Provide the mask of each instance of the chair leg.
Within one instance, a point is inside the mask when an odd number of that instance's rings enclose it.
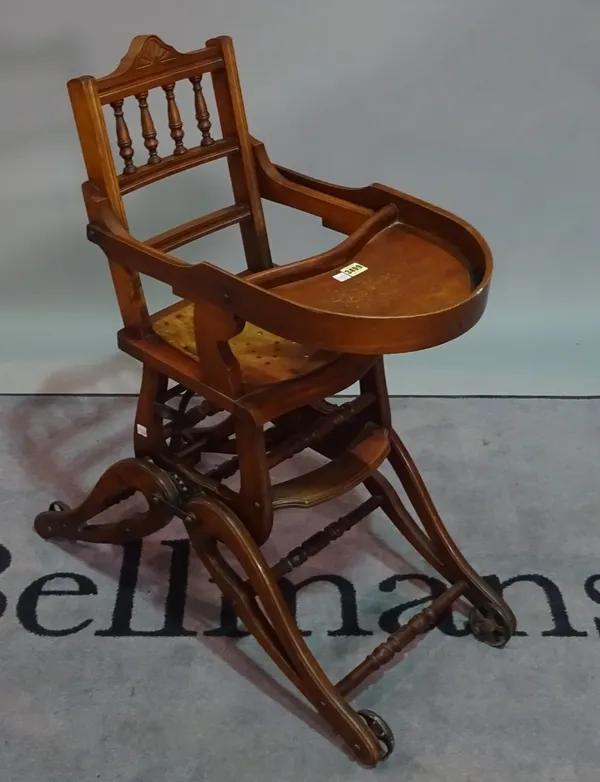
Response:
[[[393,427],[389,397],[383,359],[379,359],[360,381],[361,392],[372,392],[377,401],[370,413],[373,420],[387,428],[390,434],[391,449],[388,459],[407,495],[421,523],[422,527],[414,520],[389,482],[379,472],[365,483],[371,492],[381,496],[383,508],[391,521],[428,563],[452,584],[462,580],[468,585],[464,595],[473,605],[469,618],[470,628],[476,638],[494,647],[503,647],[516,632],[517,622],[515,615],[507,604],[473,568],[467,561],[448,532],[436,508],[411,455]]]
[[[54,538],[112,544],[120,544],[145,537],[159,530],[168,524],[173,516],[172,506],[177,504],[180,496],[176,484],[169,475],[146,459],[128,458],[115,463],[106,470],[88,495],[78,506],[71,508],[63,502],[53,502],[47,511],[39,514],[34,521],[35,531],[45,539]],[[144,496],[149,506],[146,512],[138,513],[118,521],[94,524],[88,524],[90,519],[138,492]]]
[[[372,393],[376,398],[375,406],[365,411],[370,420],[387,428],[390,435],[390,453],[388,459],[415,510],[421,524],[417,523],[402,502],[395,489],[379,471],[365,481],[365,485],[372,495],[380,497],[382,507],[394,525],[429,564],[444,578],[452,584],[462,582],[466,584],[464,595],[473,605],[469,618],[470,629],[476,638],[494,647],[504,647],[518,628],[516,617],[505,601],[473,568],[464,557],[443,523],[412,457],[393,428],[382,363],[380,362],[361,381],[361,391]],[[311,447],[330,459],[338,456],[357,433],[357,421],[346,426],[346,430],[332,435]],[[282,431],[295,426],[309,426],[329,412],[329,405],[323,404],[302,410],[303,418],[284,420],[279,425]]]
[[[461,552],[442,521],[422,478],[410,454],[396,432],[392,430],[389,460],[412,505],[422,525],[422,529],[414,520],[389,482],[379,474],[373,476],[367,484],[368,488],[384,497],[383,506],[390,520],[429,564],[451,583],[463,581],[469,584],[463,595],[474,605],[469,617],[470,627],[476,638],[494,647],[504,647],[517,629],[516,617],[506,602],[472,567]]]
[[[281,670],[365,765],[373,766],[389,754],[393,745],[391,733],[381,718],[370,712],[361,713],[354,710],[345,699],[343,691],[330,681],[309,649],[290,612],[277,582],[261,551],[239,518],[221,500],[205,497],[196,497],[186,505],[184,520],[192,545],[223,594],[233,602],[242,621]],[[247,580],[243,580],[219,553],[218,544],[223,545],[235,558],[246,574]]]

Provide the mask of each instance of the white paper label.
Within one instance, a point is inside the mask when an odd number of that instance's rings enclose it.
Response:
[[[353,263],[341,269],[337,274],[333,275],[333,278],[339,281],[345,281],[353,277],[366,271],[368,267],[366,267],[358,263]]]
[[[143,437],[147,437],[147,431],[146,427],[140,424],[136,425],[136,433]]]

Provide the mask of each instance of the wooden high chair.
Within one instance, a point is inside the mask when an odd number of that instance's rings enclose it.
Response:
[[[393,428],[382,356],[430,348],[460,336],[476,324],[485,309],[492,269],[491,252],[478,232],[454,215],[380,184],[353,189],[326,183],[271,163],[263,144],[249,135],[231,38],[209,39],[201,50],[181,54],[155,36],[137,36],[114,72],[98,79],[87,76],[70,81],[68,87],[88,176],[82,190],[89,218],[86,236],[106,253],[123,321],[118,347],[141,362],[143,371],[133,435],[134,456],[114,463],[77,508],[56,501],[34,521],[40,536],[118,544],[148,536],[179,517],[209,574],[269,656],[362,762],[372,767],[392,752],[394,737],[384,720],[373,712],[353,710],[348,695],[418,635],[429,631],[461,596],[473,605],[469,621],[474,636],[492,646],[504,646],[515,631],[516,621],[509,607],[470,566],[448,533],[407,450]],[[282,595],[279,580],[378,508],[448,584],[447,590],[379,646],[339,682],[330,681],[307,646]],[[168,176],[220,158],[227,158],[235,203],[148,239],[135,239],[129,232],[123,196]],[[280,267],[272,263],[261,199],[268,199],[319,217],[325,226],[348,236],[330,251]],[[370,496],[355,509],[310,537],[277,563],[267,563],[261,547],[273,532],[275,515],[281,508],[309,508],[347,493],[362,484]],[[240,228],[248,269],[235,275],[207,262],[190,265],[170,254],[179,246],[236,223]],[[182,301],[158,312],[149,313],[139,278],[143,273],[167,284]],[[307,449],[327,458],[314,469],[288,480],[272,481],[271,469]],[[148,92],[156,87],[163,90],[173,149],[162,151],[148,106]],[[90,523],[98,514],[137,492],[146,497],[148,510],[116,522]],[[198,136],[184,131],[174,92],[187,81],[194,97]],[[137,161],[123,111],[124,100],[138,101],[145,159]],[[211,75],[223,138],[215,140],[201,82],[205,74]],[[117,173],[102,109],[108,104],[115,114],[117,145],[125,168]],[[415,510],[412,516],[379,468],[387,459]],[[358,382],[360,394],[341,405],[326,400]],[[229,456],[208,470],[206,454]],[[234,490],[225,481],[239,471],[239,487]],[[222,554],[236,559],[244,579]]]

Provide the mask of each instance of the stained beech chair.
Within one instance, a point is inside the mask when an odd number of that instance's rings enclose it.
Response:
[[[87,76],[70,81],[68,87],[88,176],[82,190],[89,219],[87,238],[102,249],[108,260],[123,321],[118,347],[141,362],[143,372],[133,431],[133,456],[112,464],[77,508],[56,501],[34,521],[41,537],[119,544],[151,535],[178,516],[209,574],[267,654],[363,763],[372,767],[391,753],[394,737],[384,720],[373,712],[353,710],[348,695],[417,636],[429,631],[461,596],[472,604],[469,622],[473,635],[492,646],[504,646],[516,629],[513,612],[465,560],[443,524],[414,463],[392,425],[382,356],[429,348],[459,337],[477,323],[485,309],[492,270],[491,251],[477,231],[450,213],[380,184],[351,189],[320,181],[271,163],[263,144],[249,135],[232,42],[227,36],[210,39],[201,50],[181,54],[155,36],[137,36],[115,71],[99,79]],[[378,508],[448,584],[447,590],[397,631],[338,682],[331,682],[311,653],[285,601],[279,583],[283,578]],[[123,196],[161,179],[219,158],[228,159],[234,204],[148,239],[134,238],[129,231]],[[319,217],[324,225],[346,236],[333,250],[279,267],[272,262],[261,199],[267,199]],[[346,494],[362,485],[367,497],[358,507],[309,538],[277,563],[267,562],[261,548],[274,531],[274,519],[281,508],[310,508]],[[247,268],[235,275],[207,262],[188,264],[170,253],[186,243],[237,223],[240,227]],[[173,150],[159,157],[157,134],[148,106],[148,91],[163,89]],[[195,146],[184,132],[174,90],[181,80],[191,82],[199,133]],[[179,299],[177,304],[150,314],[139,277],[143,274],[164,282]],[[271,477],[273,468],[308,448],[325,458],[312,470],[278,482]],[[124,100],[137,101],[147,159],[137,163],[123,111]],[[117,521],[98,523],[97,515],[138,492],[146,498],[147,510]],[[214,140],[202,84],[205,73],[212,78],[222,137]],[[103,111],[107,104],[113,109],[123,172],[117,173]],[[414,508],[411,513],[379,469],[387,459]],[[360,392],[345,404],[328,401],[357,382]],[[240,472],[235,491],[226,481]]]

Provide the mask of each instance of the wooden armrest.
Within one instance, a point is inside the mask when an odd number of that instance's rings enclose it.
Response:
[[[252,138],[253,149],[261,197],[274,202],[320,217],[324,225],[344,233],[349,234],[358,229],[373,213],[373,209],[317,189],[300,182],[296,183],[282,173],[283,170],[273,164],[269,158],[263,143]],[[378,209],[386,205],[382,204]]]
[[[491,263],[491,253],[484,238],[471,224],[448,211],[403,192],[376,182],[364,187],[349,187],[323,181],[274,163],[269,158],[263,143],[256,139],[252,140],[261,193],[263,197],[321,217],[323,225],[349,235],[375,212],[392,203],[397,208],[398,220],[415,229],[443,237],[460,253],[471,256],[475,253],[482,257],[482,262]]]
[[[115,217],[104,213],[104,222],[90,222],[87,227],[87,237],[89,241],[97,245],[104,251],[108,258],[131,270],[147,275],[170,286],[177,284],[179,279],[178,272],[192,267],[187,262],[145,244],[136,239],[127,231]]]
[[[100,247],[110,259],[129,269],[148,275],[170,286],[176,296],[201,305],[208,303],[243,320],[295,342],[311,344],[319,348],[319,341],[316,337],[321,324],[313,325],[314,317],[312,310],[274,295],[269,291],[252,284],[252,276],[242,277],[225,271],[207,262],[192,265],[136,240],[120,223],[108,207],[103,212],[104,222],[93,222],[88,225],[87,234],[89,240]]]
[[[281,303],[285,311],[282,316],[296,323],[295,311],[302,308],[293,303],[286,302],[249,283],[253,276],[249,273],[240,275],[231,274],[205,262],[193,265],[134,238],[113,212],[107,200],[96,192],[94,187],[89,183],[87,197],[93,205],[92,220],[87,227],[87,237],[89,241],[99,246],[110,260],[136,272],[147,275],[170,286],[174,293],[181,298],[196,303],[209,302],[224,311],[233,311],[235,315],[267,330],[272,331],[267,324],[274,325],[273,317],[267,312],[260,312],[262,307],[269,308],[272,299]],[[232,306],[233,302],[223,295],[223,284],[227,285],[230,280],[238,282],[241,288],[236,287],[233,295],[236,302],[243,302],[247,293],[259,292],[259,301],[255,303],[253,298],[250,304],[250,310],[256,317],[248,318],[243,314],[249,310],[246,306]],[[293,341],[300,342],[301,328],[292,327]],[[266,302],[261,295],[269,297]],[[274,267],[274,272],[283,267]],[[214,291],[212,287],[214,278],[215,284]]]

